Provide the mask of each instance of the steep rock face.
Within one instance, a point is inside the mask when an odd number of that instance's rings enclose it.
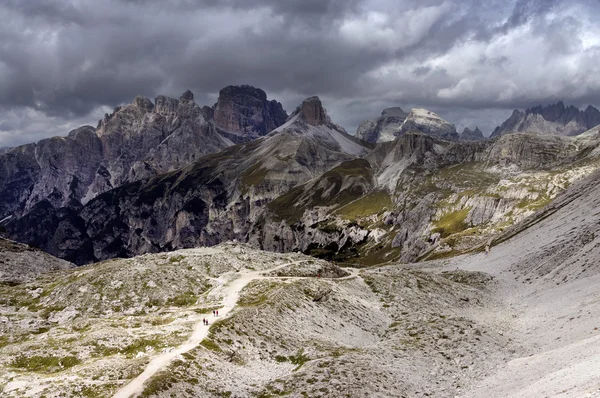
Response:
[[[590,105],[583,111],[571,105],[566,108],[562,101],[545,107],[539,106],[527,109],[523,112],[515,109],[512,114],[502,125],[497,127],[492,134],[493,137],[515,132],[530,132],[534,133],[567,136],[572,136],[580,134],[600,124],[600,111]]]
[[[380,117],[375,120],[365,120],[358,128],[356,134],[357,137],[364,141],[372,143],[393,141],[396,137],[395,133],[399,131],[408,114],[399,107],[383,109]]]
[[[178,100],[161,96],[157,97],[154,112],[146,115],[148,124],[139,130],[139,134],[135,134],[135,139],[129,142],[129,152],[135,154],[130,158],[135,160],[131,165],[128,172],[121,181],[114,186],[174,170],[192,162],[207,154],[218,152],[234,144],[220,134],[212,121],[213,113],[212,109],[208,107],[201,107],[194,102],[193,95],[188,89]],[[154,141],[152,135],[152,131],[163,132],[157,135]],[[138,140],[144,141],[141,145],[135,146]]]
[[[214,107],[214,118],[216,126],[229,138],[236,142],[242,142],[257,138],[265,135],[286,122],[287,114],[280,103],[274,100],[268,101],[266,93],[260,89],[245,85],[242,86],[228,86],[220,91],[218,101]]]
[[[473,130],[472,130],[467,127],[466,126],[460,136],[460,140],[463,141],[478,141],[486,139],[480,129],[477,127]]]
[[[298,117],[300,119],[313,126],[317,126],[331,123],[331,121],[322,105],[321,100],[316,96],[305,99],[302,104],[293,112],[290,118]]]
[[[96,174],[102,163],[103,157],[102,143],[95,133],[95,128],[88,126],[84,126],[71,132],[67,137],[55,137],[14,148],[0,156],[0,217],[12,216],[17,217],[29,211],[35,204],[45,201],[55,208],[65,206],[72,201],[79,201],[87,194],[87,189],[94,181]],[[102,176],[98,176],[98,181],[102,181]]]

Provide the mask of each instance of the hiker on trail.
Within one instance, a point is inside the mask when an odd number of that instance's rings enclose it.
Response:
[[[204,326],[205,324],[206,326],[206,320],[204,317],[202,321]]]
[[[216,311],[214,310],[212,310],[213,316],[216,316]]]
[[[218,316],[218,310],[214,311],[216,312],[216,316]]]
[[[493,243],[493,238],[490,238],[487,242],[485,247],[485,251],[486,255],[489,255],[492,243]]]

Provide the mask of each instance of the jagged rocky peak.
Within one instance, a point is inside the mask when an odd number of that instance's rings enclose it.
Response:
[[[179,101],[177,99],[169,97],[162,95],[158,95],[155,100],[155,105],[154,112],[158,114],[162,115],[166,117],[172,117],[176,116],[177,110],[179,105]]]
[[[193,102],[194,100],[194,96],[192,92],[188,89],[182,94],[180,98],[180,102]]]
[[[282,104],[274,100],[269,101],[265,92],[261,89],[246,85],[240,86],[227,86],[220,91],[218,101],[214,106],[214,120],[217,127],[231,138],[242,141],[263,136],[286,122],[287,118],[287,113],[283,108]]]
[[[137,96],[136,96],[133,102],[134,105],[140,109],[141,109],[147,112],[152,112],[154,105],[149,98],[139,95]]]
[[[569,136],[578,135],[600,124],[600,111],[594,107],[590,105],[583,112],[573,105],[565,106],[563,102],[559,101],[558,103],[545,106],[540,105],[527,109],[524,111],[514,110],[510,117],[500,126],[495,129],[491,136],[494,137],[509,133],[524,132],[543,134]]]
[[[460,136],[460,140],[465,141],[477,141],[484,140],[485,138],[483,134],[479,128],[477,127],[476,126],[474,130],[472,130],[466,126]]]
[[[330,124],[331,121],[318,96],[314,96],[306,99],[303,102],[294,112],[290,118],[292,118],[296,116],[310,125],[317,126],[325,124]]]

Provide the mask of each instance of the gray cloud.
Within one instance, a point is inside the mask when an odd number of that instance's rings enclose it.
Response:
[[[94,123],[106,109],[131,101],[138,93],[151,97],[161,94],[176,96],[190,87],[199,103],[213,104],[219,89],[229,84],[250,84],[259,86],[291,111],[304,96],[321,95],[333,119],[353,132],[362,119],[378,115],[382,108],[395,105],[428,107],[461,127],[478,125],[488,132],[513,110],[560,99],[580,106],[600,103],[599,57],[600,53],[600,28],[595,16],[600,8],[594,1],[540,0],[492,1],[460,0],[116,0],[48,0],[37,2],[6,0],[0,4],[4,22],[0,27],[0,146],[15,145],[52,135],[65,134],[78,123]]]

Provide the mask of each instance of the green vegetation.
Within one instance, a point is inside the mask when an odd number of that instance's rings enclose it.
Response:
[[[144,398],[154,396],[161,392],[167,391],[169,389],[178,381],[177,376],[169,372],[161,372],[156,375],[149,380],[140,396]]]
[[[310,358],[306,355],[304,354],[304,350],[303,348],[298,351],[296,355],[289,356],[289,359],[292,364],[296,365],[296,368],[293,370],[295,371],[301,368],[306,362],[310,361]]]
[[[42,356],[36,355],[32,356],[28,356],[21,354],[11,361],[11,366],[15,368],[24,369],[30,371],[46,373],[50,373],[67,369],[73,367],[81,362],[77,357],[73,356],[58,357],[56,356]]]
[[[265,178],[267,175],[269,170],[262,167],[262,164],[258,163],[249,168],[242,176],[241,179],[242,189],[242,193],[246,193],[248,187],[258,186]]]
[[[178,263],[185,259],[185,256],[183,255],[177,255],[169,258],[169,262],[172,263]]]
[[[210,339],[206,338],[199,344],[201,345],[207,349],[216,352],[222,352],[222,350],[218,344],[214,341]]]
[[[336,210],[335,213],[349,220],[355,220],[358,218],[380,213],[386,209],[393,209],[393,203],[389,194],[385,191],[375,191]]]
[[[193,305],[197,302],[198,298],[193,292],[185,292],[187,293],[182,293],[176,296],[169,298],[165,304],[178,307],[187,307]]]
[[[445,214],[436,222],[436,226],[432,231],[432,232],[441,234],[442,238],[445,238],[451,235],[461,232],[465,230],[469,227],[465,221],[471,208],[467,207],[457,211],[450,212]]]
[[[263,303],[267,301],[269,293],[276,288],[279,284],[274,281],[265,281],[257,280],[249,283],[243,290],[240,298],[237,303],[238,306],[255,306]]]

